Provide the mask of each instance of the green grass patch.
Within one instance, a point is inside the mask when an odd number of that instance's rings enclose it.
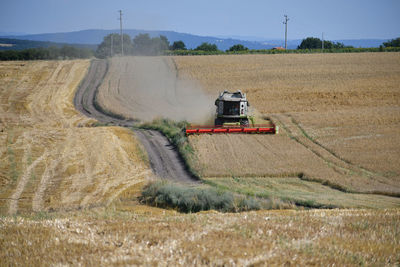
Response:
[[[189,213],[210,210],[215,210],[223,212],[236,212],[254,210],[258,210],[265,207],[266,201],[246,196],[233,194],[232,192],[221,190],[206,186],[187,186],[169,182],[161,181],[151,183],[144,187],[140,199],[142,203],[148,204],[163,208],[170,208],[175,209],[181,212]]]
[[[288,206],[308,208],[394,208],[400,206],[400,199],[397,197],[375,194],[350,192],[346,189],[329,182],[310,178],[303,174],[297,176],[289,177],[229,177],[203,178],[205,183],[219,190],[226,190],[258,199],[268,199],[275,208],[284,208]]]

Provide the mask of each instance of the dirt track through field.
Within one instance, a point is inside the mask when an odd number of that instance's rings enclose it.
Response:
[[[171,57],[114,57],[108,61],[109,68],[99,88],[96,97],[96,102],[106,113],[113,114],[134,120],[149,121],[159,117],[168,118],[176,121],[185,120],[195,123],[203,123],[214,116],[213,99],[209,98],[195,81],[181,78],[173,60]]]
[[[98,90],[105,78],[109,69],[106,60],[93,60],[87,75],[81,84],[74,98],[74,104],[77,109],[87,116],[94,118],[103,123],[126,127],[133,126],[138,122],[133,118],[136,114],[127,119],[123,118],[119,113],[107,111],[101,104],[96,101]],[[134,131],[146,150],[149,158],[150,164],[154,172],[158,177],[190,183],[196,182],[196,180],[185,168],[182,160],[172,144],[168,140],[165,136],[156,131],[150,130],[140,130],[136,129]],[[122,102],[115,106],[121,105],[127,107],[136,105],[134,101],[130,103],[128,98],[128,102]],[[141,76],[134,73],[129,73],[136,79],[141,79]],[[144,92],[146,88],[141,87],[132,89]],[[156,90],[158,82],[151,85],[152,90]],[[109,98],[115,97],[115,93],[110,93]],[[149,84],[148,80],[145,84]],[[117,91],[121,87],[118,86]],[[150,93],[147,97],[151,97]]]

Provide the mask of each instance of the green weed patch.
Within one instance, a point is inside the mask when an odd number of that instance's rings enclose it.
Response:
[[[251,197],[235,195],[230,192],[218,190],[210,187],[200,187],[186,186],[168,182],[159,181],[157,182],[151,183],[144,187],[140,199],[143,203],[163,208],[172,208],[182,212],[189,213],[210,210],[215,210],[223,212],[236,212],[254,210],[258,210],[264,207],[262,202],[258,199]]]

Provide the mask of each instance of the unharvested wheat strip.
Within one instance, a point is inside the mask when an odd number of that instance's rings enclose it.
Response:
[[[32,169],[34,169],[38,163],[40,163],[47,155],[47,151],[46,151],[30,165],[27,167],[18,184],[16,189],[14,193],[11,197],[9,210],[9,214],[14,214],[17,212],[18,208],[18,202],[19,198],[24,190],[25,186],[28,181],[30,176],[31,176]]]

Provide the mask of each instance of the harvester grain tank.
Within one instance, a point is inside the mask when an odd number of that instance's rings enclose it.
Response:
[[[246,95],[239,90],[233,93],[224,90],[215,101],[216,108],[215,121],[214,126],[197,126],[195,125],[186,127],[186,134],[215,133],[270,133],[275,134],[277,131],[277,126],[271,122],[267,124],[254,124],[254,118],[249,113],[249,103],[247,100]]]

